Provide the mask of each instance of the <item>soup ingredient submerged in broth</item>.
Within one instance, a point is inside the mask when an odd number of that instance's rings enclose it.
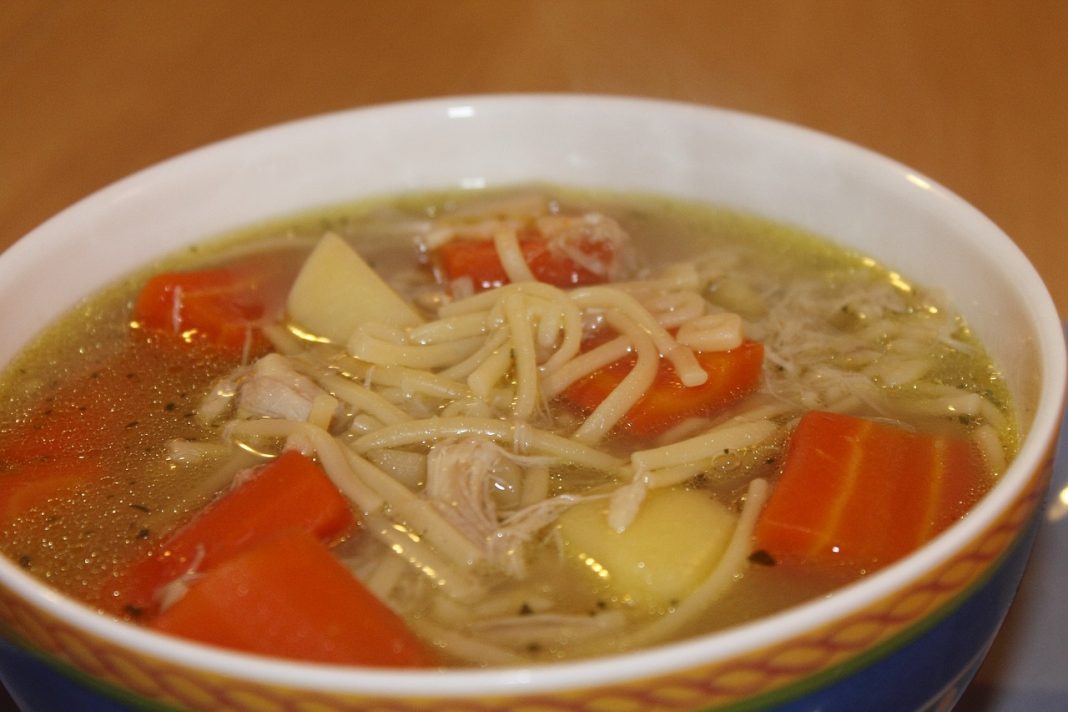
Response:
[[[226,647],[301,659],[392,666],[519,664],[621,651],[735,624],[818,595],[902,557],[962,516],[1004,467],[1015,446],[1010,406],[994,368],[948,305],[868,260],[759,220],[651,198],[593,196],[547,188],[460,199],[450,195],[409,197],[268,231],[273,237],[172,264],[159,274],[104,295],[30,349],[7,374],[0,445],[0,513],[5,553],[55,586],[102,609],[166,632]],[[292,581],[316,580],[330,601],[306,598]],[[267,620],[287,621],[270,636],[257,634]]]

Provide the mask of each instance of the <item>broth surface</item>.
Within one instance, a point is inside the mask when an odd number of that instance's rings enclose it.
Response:
[[[685,607],[685,599],[620,587],[617,575],[577,543],[586,530],[567,514],[591,503],[634,523],[660,490],[702,494],[733,522],[744,521],[755,481],[765,481],[773,494],[782,475],[791,432],[805,412],[828,411],[971,443],[986,465],[966,498],[972,503],[993,483],[1018,445],[1012,406],[996,368],[945,299],[866,258],[811,235],[751,216],[656,197],[587,193],[549,186],[528,186],[489,194],[437,193],[355,204],[256,228],[185,250],[108,289],[52,325],[5,371],[0,388],[0,481],[16,482],[26,471],[93,467],[97,475],[54,492],[0,522],[0,550],[57,589],[113,615],[151,624],[145,609],[123,598],[122,571],[157,551],[163,540],[284,446],[309,449],[303,436],[255,430],[273,417],[242,405],[240,391],[256,378],[257,353],[229,352],[201,342],[198,334],[161,335],[133,315],[150,275],[226,266],[267,254],[273,290],[284,295],[304,261],[327,232],[341,236],[427,321],[439,319],[442,305],[462,303],[478,286],[448,278],[438,253],[440,245],[510,229],[616,230],[628,236],[611,275],[628,284],[693,280],[702,313],[739,315],[746,339],[764,349],[758,386],[710,412],[684,418],[651,435],[617,425],[583,443],[624,464],[635,453],[654,449],[733,423],[767,422],[774,433],[749,445],[704,456],[690,471],[673,470],[674,484],[658,489],[625,465],[611,472],[515,445],[526,431],[496,442],[463,434],[398,445],[368,446],[384,423],[343,399],[327,416],[327,432],[428,504],[427,468],[436,446],[446,468],[488,469],[477,493],[478,507],[494,506],[496,533],[468,544],[487,551],[485,560],[458,562],[404,517],[397,503],[363,514],[359,525],[331,544],[336,557],[453,665],[517,664],[603,654],[728,627],[824,595],[888,563],[788,566],[755,546],[694,624],[660,635],[655,627]],[[584,432],[585,411],[569,385],[523,412],[521,366],[505,366],[484,399],[436,397],[388,379],[389,366],[364,361],[343,344],[330,345],[279,310],[260,319],[268,328],[267,351],[279,351],[314,381],[344,375],[417,419],[494,417],[568,439]],[[619,334],[603,306],[584,314],[584,353]],[[693,301],[635,286],[641,303],[655,303],[664,322]],[[432,507],[462,533],[458,491],[449,491]],[[519,511],[538,521],[520,535],[507,528]],[[367,331],[367,344],[390,343],[395,334],[379,326]],[[562,327],[545,338],[546,353],[566,340]],[[447,374],[471,352],[425,371]],[[544,304],[517,291],[509,303]],[[531,323],[552,324],[550,317],[527,316]],[[593,253],[569,253],[580,264]],[[470,371],[451,380],[471,384]]]

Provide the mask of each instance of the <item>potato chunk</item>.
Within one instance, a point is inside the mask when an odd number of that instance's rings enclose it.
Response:
[[[736,525],[737,516],[704,493],[692,490],[672,489],[651,492],[632,524],[621,534],[609,527],[606,517],[607,501],[591,501],[576,506],[560,517],[559,528],[565,551],[574,563],[602,580],[611,596],[623,602],[647,608],[651,612],[661,612],[683,598],[709,574],[725,550]]]
[[[369,321],[374,321],[398,327],[418,325],[422,320],[414,308],[378,276],[356,251],[335,233],[328,233],[323,237],[304,263],[288,295],[287,306],[289,315],[301,329],[344,345],[359,325]]]

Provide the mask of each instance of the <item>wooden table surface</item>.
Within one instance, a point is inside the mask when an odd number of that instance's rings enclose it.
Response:
[[[594,92],[679,99],[764,114],[826,131],[892,156],[952,188],[1002,226],[1039,268],[1064,318],[1068,315],[1068,3],[1057,0],[948,2],[716,2],[657,0],[453,0],[393,0],[378,2],[236,0],[179,2],[132,0],[0,0],[0,250],[65,205],[139,168],[208,142],[284,120],[337,109],[429,96],[498,92]]]
[[[1037,266],[1065,317],[1068,308],[1068,4],[1059,0],[1010,2],[716,2],[657,0],[487,0],[355,2],[238,0],[182,2],[129,0],[1,0],[0,5],[0,249],[64,206],[125,174],[198,145],[258,127],[323,111],[412,98],[470,93],[546,91],[617,93],[677,99],[734,108],[793,121],[852,140],[901,160],[961,194],[1006,230]]]

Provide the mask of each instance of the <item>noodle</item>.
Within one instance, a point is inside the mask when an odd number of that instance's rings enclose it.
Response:
[[[348,448],[342,448],[343,452],[353,472],[369,487],[375,491],[396,517],[433,544],[437,550],[455,563],[465,566],[470,566],[485,557],[485,552],[458,531],[426,502],[418,497],[403,485]]]
[[[691,350],[678,344],[674,339],[636,299],[625,292],[611,287],[589,287],[573,290],[572,299],[581,307],[613,310],[630,318],[648,332],[660,353],[671,362],[683,385],[690,387],[700,385],[707,380],[708,375],[697,362]]]
[[[409,342],[420,345],[427,345],[458,340],[485,334],[489,327],[485,312],[473,312],[450,318],[444,318],[409,328],[407,338]]]
[[[547,398],[551,398],[563,392],[568,386],[586,376],[622,358],[632,351],[631,340],[624,336],[619,336],[584,353],[570,360],[554,372],[546,376],[542,382],[542,390]]]
[[[516,423],[489,418],[463,417],[444,417],[409,422],[386,427],[358,438],[354,444],[354,449],[360,453],[376,448],[391,448],[430,442],[446,438],[473,435],[480,435],[505,443],[521,442],[522,446],[515,449],[520,452],[531,451],[555,456],[566,463],[608,472],[614,471],[623,464],[618,458],[560,436]]]
[[[512,363],[513,346],[511,340],[505,340],[492,351],[470,374],[467,378],[467,383],[473,395],[485,401],[489,400],[492,389],[503,379],[511,367]]]
[[[233,421],[225,428],[228,438],[238,438],[242,436],[292,438],[300,450],[309,449],[317,454],[324,470],[334,484],[365,513],[377,511],[383,504],[383,499],[366,485],[349,466],[345,451],[326,431],[307,423],[279,420],[257,420],[253,421]]]
[[[531,282],[537,281],[530,269],[521,251],[515,230],[506,229],[496,231],[493,236],[493,240],[498,256],[510,282],[514,283]]]
[[[520,295],[513,294],[505,298],[504,307],[511,336],[511,349],[515,366],[516,396],[513,408],[514,417],[525,420],[531,418],[537,404],[538,384],[537,361],[533,336],[528,319],[525,299]]]
[[[509,335],[506,329],[498,329],[493,331],[489,338],[485,339],[477,351],[466,358],[444,369],[439,375],[451,379],[465,379],[508,340]]]
[[[458,659],[469,663],[482,664],[488,663],[499,665],[522,665],[528,662],[528,658],[496,645],[491,645],[471,637],[432,623],[424,619],[419,619],[413,623],[413,627],[424,637],[440,646],[449,650],[450,654]]]
[[[365,517],[365,529],[369,534],[382,543],[419,573],[426,577],[439,590],[454,600],[468,602],[479,599],[485,592],[485,588],[474,575],[467,571],[458,569],[432,549],[416,534],[404,526],[395,523],[388,518],[376,514]]]
[[[636,472],[643,474],[655,469],[673,467],[715,456],[726,451],[736,450],[754,445],[766,439],[778,430],[778,426],[773,422],[765,419],[740,423],[728,423],[713,429],[705,433],[683,441],[653,449],[632,453],[631,460]]]
[[[359,411],[365,412],[385,424],[393,424],[407,421],[412,419],[408,413],[394,405],[377,393],[372,390],[340,376],[326,375],[318,379],[319,383],[325,388]]]
[[[348,350],[351,355],[362,360],[375,364],[395,365],[427,369],[437,368],[453,364],[457,361],[473,354],[481,345],[483,340],[479,337],[473,337],[446,342],[425,345],[392,343],[368,333],[364,327],[360,327],[348,342]]]
[[[635,365],[622,381],[594,410],[574,433],[574,439],[586,444],[594,444],[605,437],[634,404],[645,394],[655,378],[659,367],[659,357],[652,339],[629,319],[621,315],[613,314],[607,318],[609,323],[629,339],[637,355],[637,359]]]

